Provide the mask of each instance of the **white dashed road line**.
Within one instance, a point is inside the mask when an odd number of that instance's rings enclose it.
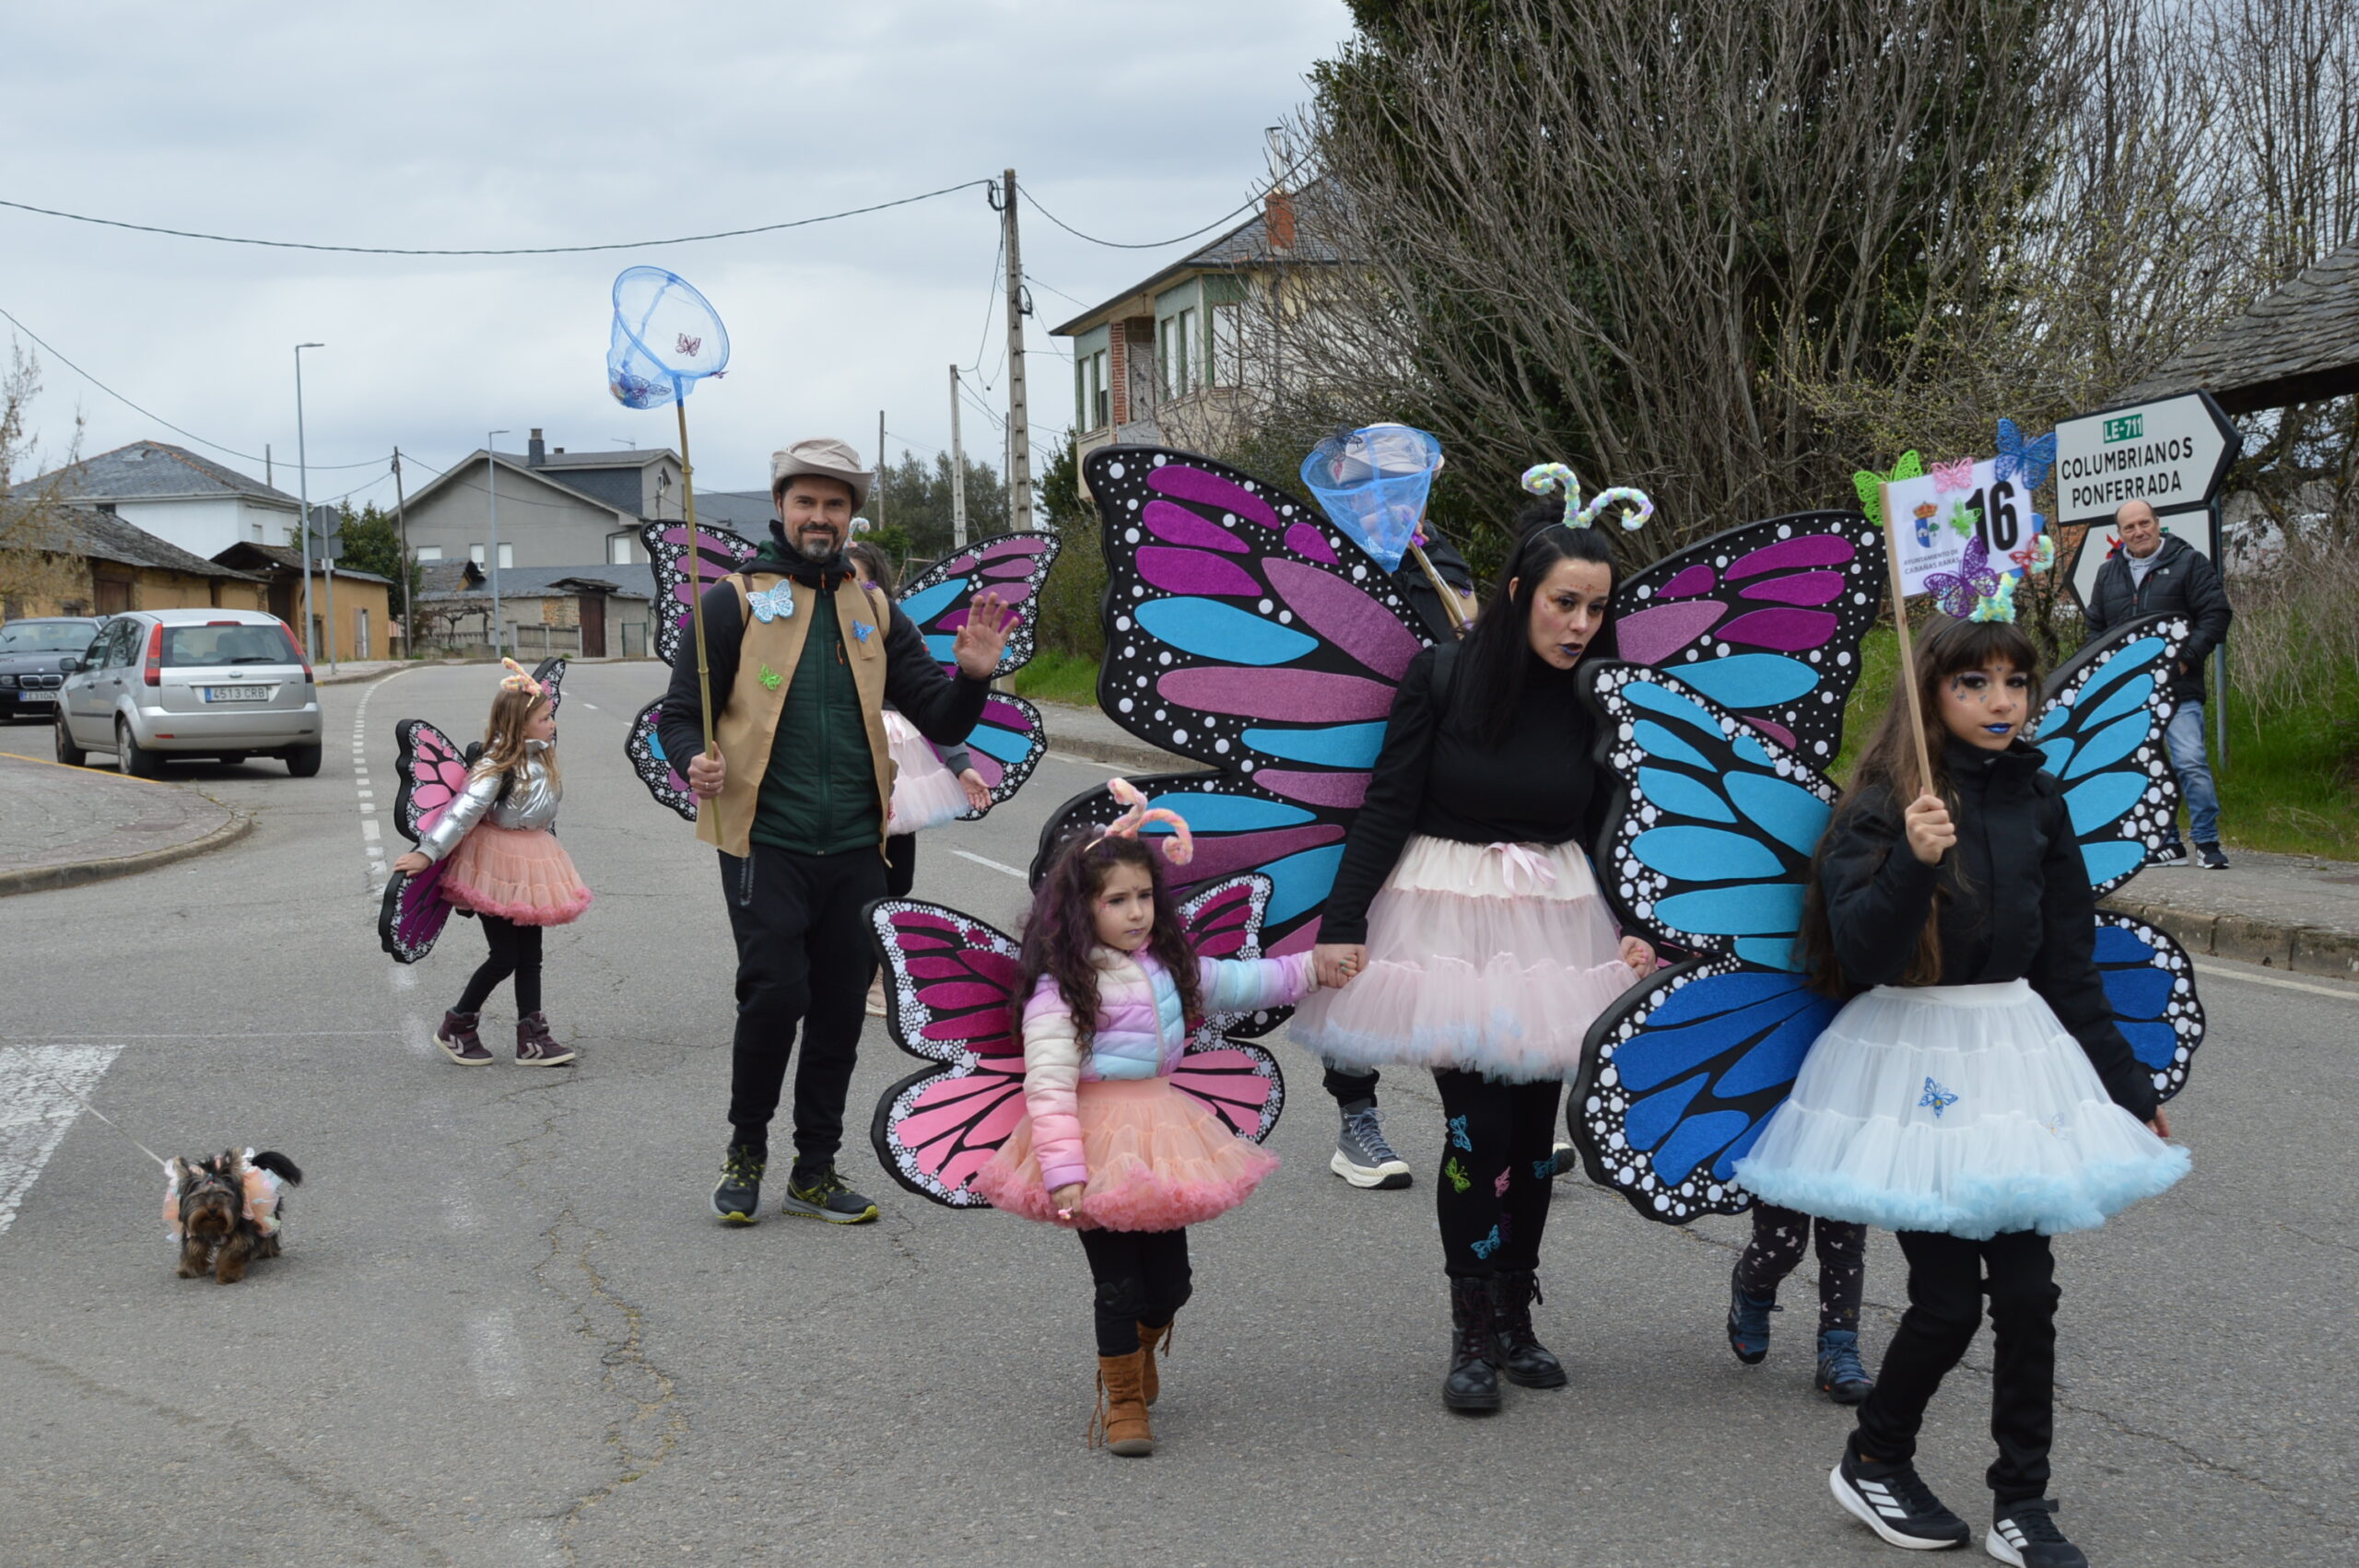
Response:
[[[2291,990],[2349,1001],[2359,1001],[2359,989],[2308,983],[2254,973],[2239,967],[2233,967],[2189,959],[2198,974],[2276,989]]]
[[[996,860],[961,849],[953,848],[950,852],[972,862],[1020,880],[1027,880],[1027,872]]]
[[[0,1234],[8,1230],[26,1195],[83,1108],[74,1095],[90,1096],[122,1047],[116,1046],[59,1045],[0,1047]]]

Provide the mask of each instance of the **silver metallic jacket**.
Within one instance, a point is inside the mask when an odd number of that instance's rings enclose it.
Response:
[[[550,828],[557,821],[562,789],[553,780],[540,755],[546,749],[546,742],[526,741],[526,761],[512,773],[503,800],[499,775],[479,770],[471,773],[465,787],[442,817],[427,833],[417,848],[434,862],[447,857],[474,827],[487,817],[494,825],[509,829]]]

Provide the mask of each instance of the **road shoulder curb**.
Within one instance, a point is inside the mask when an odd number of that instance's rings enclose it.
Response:
[[[241,839],[253,828],[252,815],[205,796],[228,813],[229,819],[197,838],[127,856],[0,872],[0,896],[54,890],[137,874],[220,849]]]

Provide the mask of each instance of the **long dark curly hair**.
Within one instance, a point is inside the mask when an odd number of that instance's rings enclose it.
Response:
[[[1041,882],[1024,926],[1021,948],[1022,978],[1015,998],[1017,1033],[1021,1033],[1021,1011],[1043,976],[1053,977],[1062,1000],[1071,1011],[1086,1058],[1098,1018],[1097,972],[1090,958],[1097,945],[1094,906],[1116,866],[1144,869],[1153,883],[1154,924],[1146,949],[1168,972],[1178,991],[1188,1029],[1192,1030],[1203,1019],[1196,956],[1182,925],[1159,853],[1137,837],[1076,835],[1064,841]]]

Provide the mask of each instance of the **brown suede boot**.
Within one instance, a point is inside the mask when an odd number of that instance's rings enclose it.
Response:
[[[1090,1436],[1094,1446],[1101,1442],[1111,1453],[1125,1457],[1141,1457],[1153,1454],[1154,1441],[1140,1379],[1144,1351],[1119,1356],[1098,1356],[1098,1405],[1091,1422]]]
[[[1156,1355],[1158,1350],[1168,1358],[1174,1322],[1153,1328],[1142,1322],[1137,1326],[1141,1347],[1141,1382],[1144,1402],[1150,1406],[1156,1402],[1159,1393],[1159,1377]]]

